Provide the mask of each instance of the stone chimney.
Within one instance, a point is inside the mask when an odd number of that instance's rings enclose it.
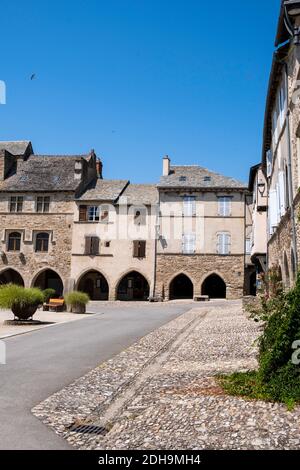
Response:
[[[170,159],[168,155],[166,155],[163,159],[163,176],[168,176],[170,173],[170,163],[171,163]]]
[[[102,173],[103,167],[102,161],[101,160],[97,158],[96,161],[96,167],[97,177],[100,179],[104,178],[103,177]]]

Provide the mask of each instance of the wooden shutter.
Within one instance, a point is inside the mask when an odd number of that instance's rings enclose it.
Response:
[[[133,257],[138,258],[139,256],[139,241],[133,241]]]
[[[92,237],[91,240],[91,251],[93,255],[98,255],[99,253],[99,238],[97,237]]]
[[[80,205],[79,208],[79,221],[86,221],[87,219],[87,206],[85,205]]]
[[[146,241],[139,241],[139,258],[145,258],[146,256]]]
[[[86,236],[85,239],[85,254],[89,255],[90,253],[91,255],[91,241],[92,237],[88,236]]]

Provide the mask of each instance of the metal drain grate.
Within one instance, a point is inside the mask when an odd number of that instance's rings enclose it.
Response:
[[[69,427],[69,431],[84,434],[92,434],[104,436],[110,431],[108,429],[102,426],[92,425],[73,425]]]

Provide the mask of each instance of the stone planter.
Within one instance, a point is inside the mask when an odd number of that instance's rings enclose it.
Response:
[[[22,307],[19,305],[13,305],[11,309],[13,313],[15,316],[16,317],[21,320],[29,320],[27,319],[34,317],[32,316],[36,313],[38,306],[39,305]]]
[[[86,305],[82,304],[75,304],[70,306],[70,311],[73,313],[82,314],[86,313]]]

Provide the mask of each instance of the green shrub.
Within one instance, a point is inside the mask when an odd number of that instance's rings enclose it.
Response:
[[[78,291],[74,291],[69,293],[65,295],[65,301],[67,305],[86,305],[89,301],[90,300],[88,295],[86,293]]]
[[[15,306],[19,306],[21,308],[25,308],[28,306],[37,306],[43,303],[44,298],[43,294],[41,290],[37,288],[25,288],[21,286],[12,284],[8,284],[0,286],[0,308],[5,309],[11,309]]]
[[[51,288],[48,288],[42,291],[44,296],[44,302],[47,303],[49,302],[50,298],[52,298],[56,295],[56,291],[55,290]]]
[[[295,403],[300,402],[300,365],[293,364],[292,357],[294,352],[292,348],[293,342],[300,339],[300,274],[299,274],[294,288],[287,292],[277,291],[276,296],[271,296],[263,299],[260,309],[254,317],[265,322],[264,332],[259,339],[259,366],[258,371],[253,372],[234,374],[230,376],[220,376],[220,383],[226,391],[232,394],[246,396],[250,398],[262,398],[274,401],[285,402],[290,409]]]

